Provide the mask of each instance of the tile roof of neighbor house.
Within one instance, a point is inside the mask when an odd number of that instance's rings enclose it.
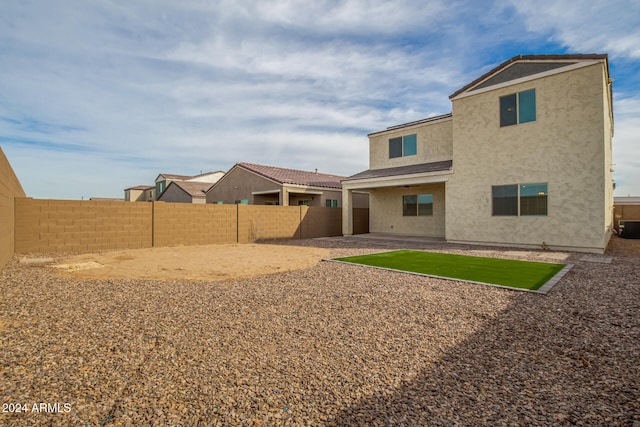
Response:
[[[572,64],[578,61],[587,60],[608,60],[608,54],[547,54],[543,55],[517,55],[499,65],[463,87],[448,97],[451,99],[472,88],[477,89],[488,86],[531,75],[546,71],[550,69],[556,68]],[[502,70],[519,61],[530,61],[524,63],[510,72],[505,74],[499,79],[490,78]],[[556,64],[550,63],[546,64],[541,61],[556,61]]]
[[[250,171],[281,184],[293,184],[316,187],[334,188],[341,189],[341,181],[347,177],[336,175],[291,169],[269,166],[241,162],[236,165]]]
[[[212,183],[202,182],[191,182],[177,181],[173,181],[168,185],[176,185],[184,191],[193,197],[199,197],[204,198],[206,191],[210,189],[213,185]]]
[[[156,188],[153,186],[141,185],[137,185],[139,186],[129,187],[131,188],[126,188],[125,191],[128,190],[147,190]]]
[[[343,181],[348,181],[362,179],[372,179],[386,177],[398,176],[434,172],[438,172],[451,170],[452,166],[452,160],[427,163],[380,169],[370,169],[344,179]]]

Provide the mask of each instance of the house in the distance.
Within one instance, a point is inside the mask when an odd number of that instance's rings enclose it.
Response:
[[[155,200],[154,193],[155,195],[155,186],[138,185],[138,186],[131,187],[124,190],[125,191],[124,200],[129,202],[146,202]]]
[[[187,203],[206,204],[206,191],[214,184],[207,182],[177,181],[171,181],[160,196],[159,201],[178,203]]]
[[[347,177],[313,171],[306,171],[248,163],[237,163],[214,185],[207,192],[206,197],[207,203],[230,204],[275,205],[288,206],[303,205],[321,207],[342,207],[342,187],[340,181]],[[353,207],[360,208],[368,208],[368,195],[364,193],[356,193],[353,198]]]
[[[352,200],[354,191],[368,191],[370,195],[370,232],[430,236],[461,243],[560,249],[601,253],[605,250],[612,232],[613,220],[612,140],[613,132],[612,88],[607,54],[566,55],[521,55],[504,62],[451,95],[452,113],[395,126],[369,135],[370,151],[370,169],[343,180],[343,234],[352,235]]]
[[[214,184],[225,174],[221,170],[216,172],[209,172],[194,176],[171,174],[159,174],[155,181],[156,200],[159,200],[162,194],[168,187],[171,182],[194,182]]]

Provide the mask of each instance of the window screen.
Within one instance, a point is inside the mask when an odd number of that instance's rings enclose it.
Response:
[[[433,196],[430,194],[424,194],[422,195],[418,195],[418,216],[433,216]]]
[[[536,184],[520,184],[520,215],[547,215],[547,200],[548,196],[546,183],[540,183]]]
[[[536,102],[535,89],[534,89],[518,93],[518,115],[519,123],[532,122],[536,120]]]

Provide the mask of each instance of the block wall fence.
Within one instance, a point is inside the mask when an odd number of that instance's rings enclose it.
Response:
[[[614,225],[615,229],[619,231],[619,220],[640,220],[640,205],[614,205]]]
[[[43,200],[18,196],[15,200],[15,253],[87,252],[114,249],[127,249],[179,245],[246,243],[261,240],[284,239],[298,239],[341,235],[341,209],[320,207],[294,206],[219,205],[211,204],[202,205],[158,202],[136,203],[97,201]],[[354,218],[368,218],[368,208],[354,211]],[[365,224],[359,224],[359,229],[364,230]]]
[[[0,149],[0,270],[4,267],[9,260],[13,257],[15,248],[14,246],[15,238],[15,201],[16,197],[24,197],[25,193],[9,162],[1,148]]]

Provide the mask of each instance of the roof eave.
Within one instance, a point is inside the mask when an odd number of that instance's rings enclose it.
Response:
[[[480,84],[484,81],[516,62],[521,61],[557,61],[576,60],[580,61],[589,60],[597,60],[604,61],[608,69],[608,54],[555,54],[539,55],[531,54],[529,55],[517,55],[502,63],[471,82],[449,96],[450,100]]]

